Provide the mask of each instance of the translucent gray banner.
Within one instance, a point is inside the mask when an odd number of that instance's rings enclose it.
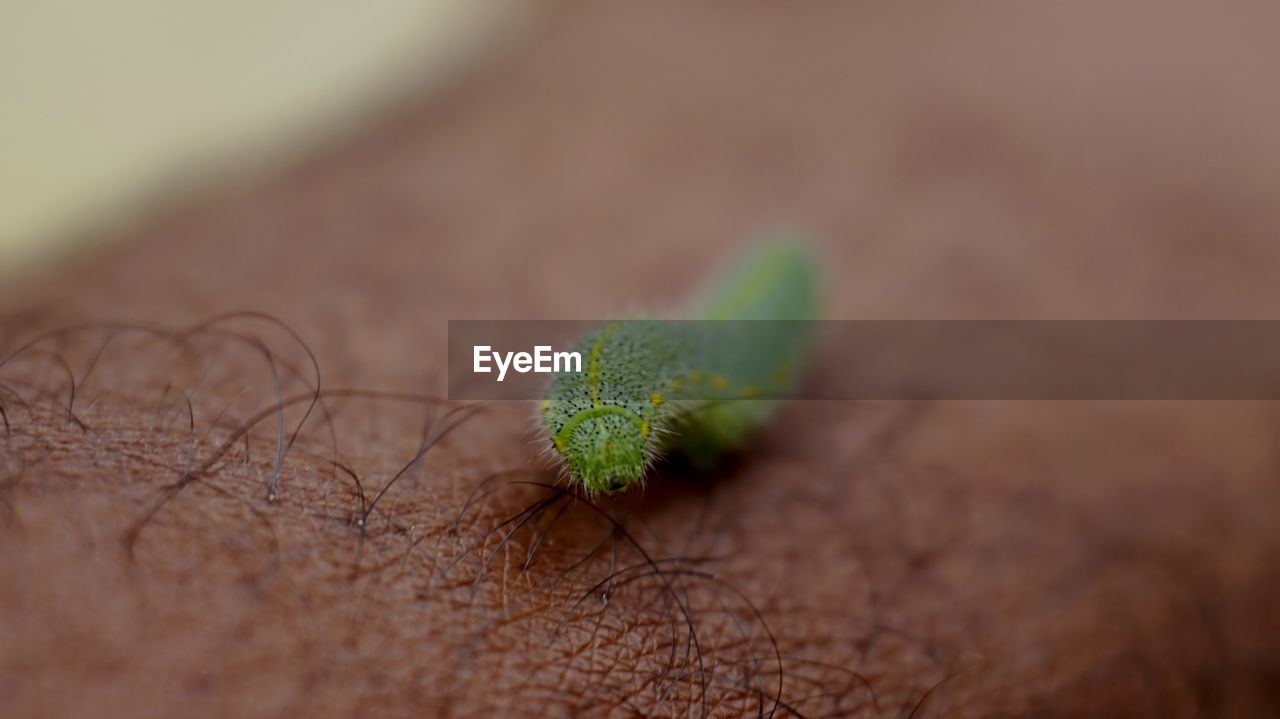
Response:
[[[1250,320],[1154,321],[1007,321],[861,320],[839,321],[555,321],[469,320],[449,322],[448,396],[454,400],[542,399],[556,374],[596,372],[593,381],[608,388],[617,372],[634,362],[642,372],[665,356],[663,383],[677,399],[1036,399],[1097,400],[1280,399],[1280,321]],[[617,328],[593,359],[590,345],[578,346],[583,337],[608,325]],[[650,352],[645,342],[666,343],[670,337],[677,351]],[[580,368],[555,362],[576,349],[580,355]]]

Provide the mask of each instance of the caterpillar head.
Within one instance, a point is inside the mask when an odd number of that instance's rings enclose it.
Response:
[[[572,478],[583,485],[590,494],[621,492],[641,479],[649,459],[653,454],[649,426],[644,419],[626,408],[615,406],[603,406],[578,411],[562,423],[547,421],[554,449],[564,461]]]

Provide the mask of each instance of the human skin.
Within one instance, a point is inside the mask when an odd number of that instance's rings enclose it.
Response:
[[[0,714],[7,716],[1154,716],[1268,716],[1278,709],[1278,410],[1269,402],[796,402],[714,473],[665,466],[623,499],[568,503],[534,444],[533,408],[496,404],[469,415],[442,403],[447,318],[590,318],[621,307],[680,305],[714,266],[760,227],[801,220],[821,239],[833,317],[1273,317],[1279,288],[1280,104],[1265,93],[1276,58],[1274,10],[1243,4],[1229,13],[1168,6],[1073,6],[1075,10],[735,6],[732,12],[648,3],[563,7],[544,30],[451,90],[288,173],[151,220],[92,257],[4,290],[3,354],[45,331],[74,327],[23,352],[0,369]],[[808,382],[841,370],[838,358],[818,355]]]

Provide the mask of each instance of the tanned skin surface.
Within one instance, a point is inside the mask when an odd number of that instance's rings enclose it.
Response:
[[[47,331],[73,327],[18,354],[0,373],[0,716],[571,716],[1186,717],[1274,715],[1279,707],[1280,408],[1265,402],[805,402],[787,406],[745,453],[711,474],[665,467],[639,493],[594,505],[562,496],[531,443],[531,408],[494,406],[475,413],[442,402],[447,318],[588,318],[626,307],[679,304],[714,264],[770,222],[804,221],[823,241],[832,317],[1274,317],[1280,304],[1280,108],[1273,90],[1280,16],[1262,4],[1192,9],[1166,3],[914,8],[766,3],[700,10],[684,2],[559,7],[541,31],[449,92],[284,176],[156,220],[88,260],[3,290],[2,354]],[[841,369],[820,356],[808,382]]]

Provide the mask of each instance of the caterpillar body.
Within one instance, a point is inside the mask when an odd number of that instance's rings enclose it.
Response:
[[[583,359],[582,373],[557,375],[542,402],[541,417],[553,450],[563,461],[572,480],[580,483],[589,494],[622,492],[642,479],[647,467],[666,452],[681,451],[697,466],[709,466],[726,450],[738,444],[771,414],[775,401],[763,398],[787,391],[795,381],[809,347],[810,323],[818,311],[816,263],[805,249],[789,242],[763,245],[740,259],[682,321],[624,320],[607,323],[584,336],[576,347]]]

